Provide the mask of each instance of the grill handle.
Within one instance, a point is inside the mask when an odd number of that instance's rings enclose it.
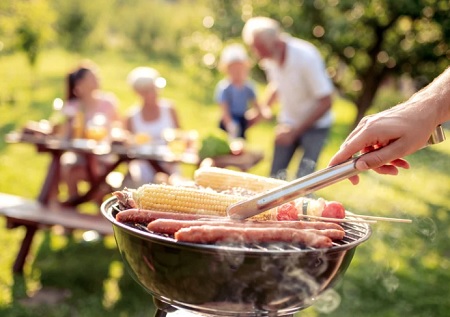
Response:
[[[360,154],[342,163],[315,172],[264,193],[234,204],[230,206],[227,211],[229,217],[233,219],[245,219],[251,217],[268,210],[274,208],[299,197],[307,195],[313,192],[355,175],[361,172],[355,168],[356,161],[365,154]],[[439,143],[445,140],[445,135],[441,126],[439,125],[428,140],[427,145]]]

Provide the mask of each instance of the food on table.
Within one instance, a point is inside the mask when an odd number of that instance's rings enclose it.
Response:
[[[152,141],[152,137],[147,133],[139,132],[135,134],[134,133],[133,140],[134,141],[133,143],[137,145],[142,145],[150,143]]]
[[[219,137],[221,136],[211,134],[202,140],[200,149],[198,154],[199,154],[200,159],[203,159],[223,155],[231,154],[231,150],[228,142],[225,137]]]

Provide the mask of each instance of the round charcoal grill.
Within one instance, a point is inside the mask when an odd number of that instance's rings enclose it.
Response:
[[[110,198],[101,205],[102,214],[112,223],[117,245],[127,270],[140,285],[153,296],[158,308],[155,316],[166,316],[167,312],[183,309],[206,316],[290,316],[296,312],[309,307],[320,294],[335,283],[343,276],[351,261],[357,246],[368,239],[372,233],[367,223],[342,223],[346,233],[344,239],[334,242],[331,248],[319,249],[284,243],[232,245],[211,245],[177,242],[173,237],[151,233],[136,224],[124,224],[114,220],[118,210],[116,198]]]

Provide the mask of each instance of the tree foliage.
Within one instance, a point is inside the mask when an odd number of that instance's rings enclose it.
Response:
[[[364,0],[360,1],[346,0],[307,0],[295,2],[285,0],[273,1],[266,0],[230,1],[214,1],[214,6],[229,11],[216,17],[220,21],[223,16],[233,15],[242,17],[240,24],[249,16],[268,16],[280,21],[284,29],[292,35],[306,39],[317,45],[326,60],[329,72],[340,92],[353,101],[359,109],[355,123],[359,121],[372,104],[379,89],[386,80],[392,78],[397,79],[406,75],[424,82],[429,82],[449,65],[450,51],[449,43],[450,35],[450,3],[445,0]],[[227,34],[226,23],[220,22],[215,25],[215,31],[222,34]],[[231,32],[234,37],[241,34]],[[240,4],[241,11],[237,10]]]
[[[450,54],[450,48],[448,44],[449,35],[449,2],[440,0],[400,0],[358,1],[343,0],[339,1],[327,1],[335,4],[322,7],[312,6],[313,35],[329,48],[328,64],[338,87],[357,104],[358,110],[356,121],[359,121],[372,104],[375,96],[383,82],[389,78],[399,78],[405,75],[415,78],[425,78],[426,83],[430,81],[447,67]],[[313,33],[318,28],[323,29],[323,33]]]
[[[50,0],[54,9],[58,14],[57,19],[54,26],[58,35],[58,40],[61,45],[70,51],[77,52],[85,52],[93,49],[102,48],[108,40],[108,27],[104,27],[114,19],[114,2],[106,0],[87,1],[79,0],[68,1],[64,0]]]
[[[241,30],[246,20],[253,16],[269,16],[279,21],[286,32],[314,43],[323,54],[330,74],[339,92],[354,102],[358,109],[357,122],[374,103],[381,86],[388,80],[395,80],[407,76],[425,85],[448,66],[450,55],[450,2],[446,0],[297,0],[98,0],[94,1],[78,0],[0,0],[0,50],[9,51],[19,48],[26,52],[30,64],[34,64],[39,52],[43,46],[55,43],[73,51],[86,55],[93,50],[114,48],[127,52],[138,52],[150,58],[163,58],[182,63],[185,69],[197,80],[205,83],[206,90],[215,73],[213,69],[223,45],[231,41],[241,41]],[[263,81],[263,73],[256,67],[255,75]]]
[[[9,0],[2,3],[2,9],[0,15],[0,32],[5,42],[5,50],[14,50],[16,47],[26,53],[28,61],[31,66],[35,65],[38,55],[42,48],[52,40],[55,35],[51,26],[55,18],[55,13],[49,6],[47,0],[36,0],[34,1],[20,0],[15,1]]]

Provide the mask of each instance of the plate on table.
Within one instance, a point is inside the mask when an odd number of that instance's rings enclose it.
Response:
[[[94,140],[84,139],[73,139],[72,142],[72,146],[77,149],[85,149],[85,150],[94,148],[96,143]]]

